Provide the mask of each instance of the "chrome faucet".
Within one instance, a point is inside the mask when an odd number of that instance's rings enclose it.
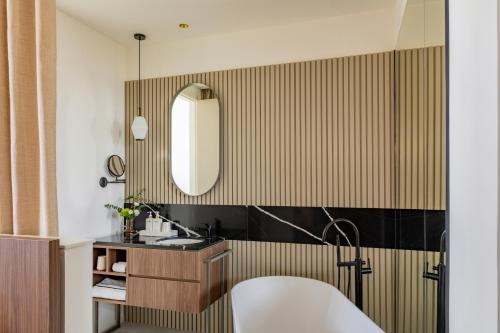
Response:
[[[340,238],[338,234],[336,238],[337,260],[337,266],[340,270],[341,267],[346,267],[350,270],[353,266],[355,270],[355,304],[361,311],[363,307],[363,295],[362,276],[365,274],[371,274],[373,271],[370,265],[370,259],[368,258],[367,262],[367,267],[363,267],[366,263],[366,262],[362,260],[361,255],[359,236],[359,230],[353,222],[344,218],[337,218],[330,221],[325,227],[322,234],[322,241],[325,242],[329,229],[333,226],[335,226],[338,232],[342,232],[337,225],[341,223],[346,223],[353,229],[355,236],[355,257],[354,261],[342,261],[340,254]],[[349,278],[350,280],[350,273]]]

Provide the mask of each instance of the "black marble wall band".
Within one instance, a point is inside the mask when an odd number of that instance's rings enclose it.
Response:
[[[201,228],[206,222],[213,227],[213,235],[224,237],[228,239],[241,240],[311,244],[321,244],[320,239],[324,228],[330,220],[321,207],[259,207],[280,219],[293,225],[280,222],[253,206],[199,205],[157,205],[160,214],[191,228]],[[368,209],[362,208],[331,208],[326,208],[333,218],[346,218],[352,221],[359,229],[361,246],[366,247],[417,250],[439,251],[440,236],[445,227],[445,211],[435,210]],[[136,229],[144,229],[145,219],[148,214],[144,212],[135,221]],[[336,243],[336,231],[331,227],[327,237],[327,242]],[[350,240],[354,241],[354,233],[346,226],[341,226]],[[346,242],[341,236],[341,244],[346,246]]]

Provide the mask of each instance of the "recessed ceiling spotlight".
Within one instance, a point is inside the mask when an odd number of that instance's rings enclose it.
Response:
[[[180,27],[178,28],[185,29],[189,28],[189,24],[185,23],[180,23],[178,26]]]

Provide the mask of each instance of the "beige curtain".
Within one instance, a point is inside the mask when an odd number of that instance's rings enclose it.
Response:
[[[56,62],[55,0],[0,0],[0,233],[57,236],[57,216],[55,170],[55,107],[56,93],[55,78]]]

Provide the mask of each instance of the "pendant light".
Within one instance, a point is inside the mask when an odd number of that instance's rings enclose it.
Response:
[[[141,78],[141,41],[146,40],[146,35],[139,33],[134,34],[134,39],[138,40],[139,45],[138,50],[139,50],[138,54],[139,72],[138,70],[139,77],[138,82],[139,86],[138,111],[138,116],[135,117],[131,127],[132,132],[135,140],[139,141],[143,141],[147,135],[148,129],[148,125],[146,119],[142,114],[142,101]]]

